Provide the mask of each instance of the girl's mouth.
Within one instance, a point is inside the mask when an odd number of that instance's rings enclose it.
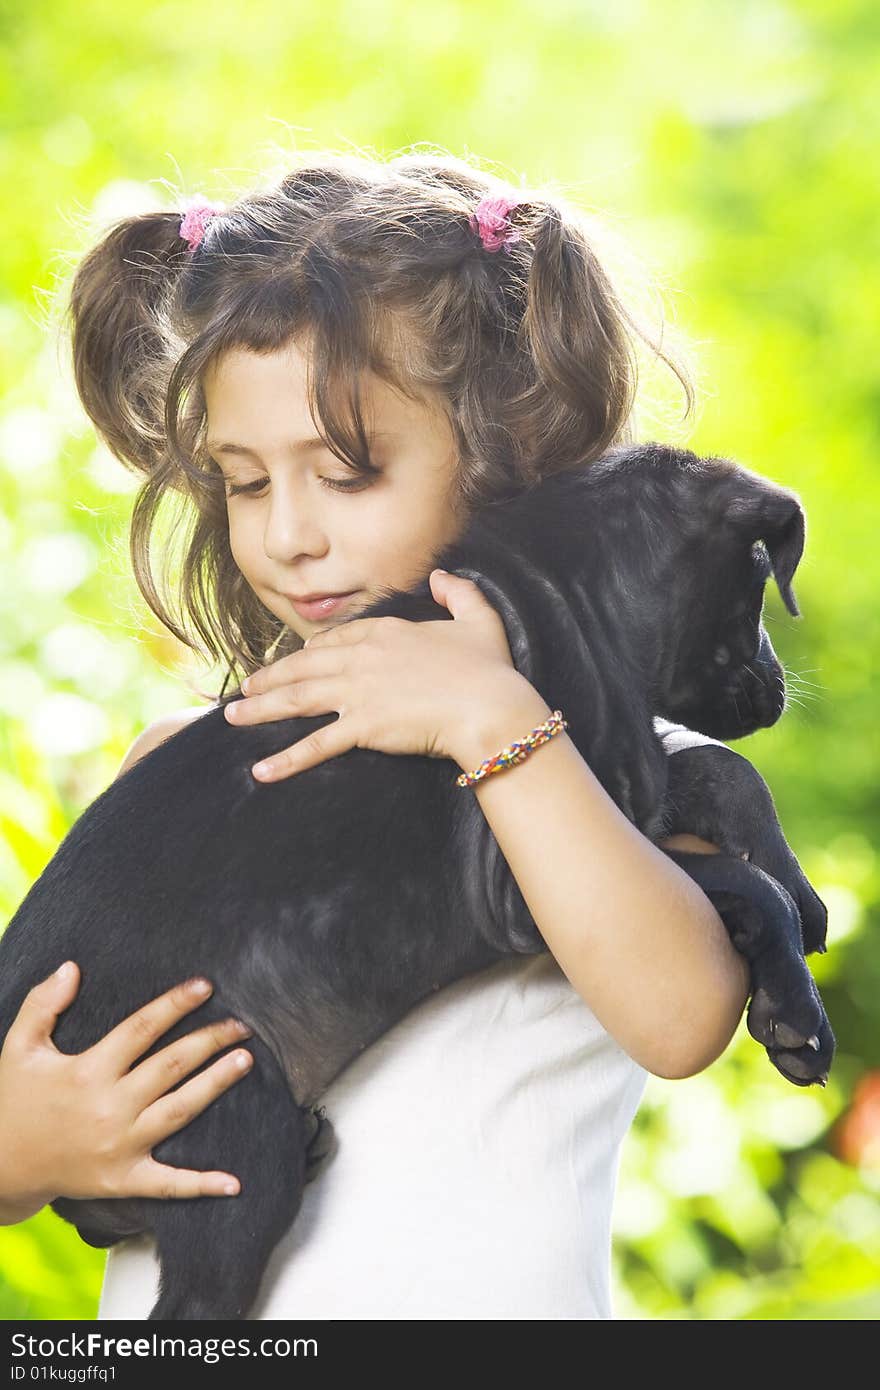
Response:
[[[336,595],[329,595],[303,602],[287,596],[302,618],[312,621],[317,621],[333,614],[337,611],[351,598],[360,591],[355,590],[348,593]]]

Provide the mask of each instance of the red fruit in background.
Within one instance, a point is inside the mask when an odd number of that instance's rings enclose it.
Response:
[[[855,1087],[851,1104],[834,1129],[833,1138],[834,1150],[840,1159],[854,1166],[880,1166],[880,1070],[875,1069],[864,1074]]]

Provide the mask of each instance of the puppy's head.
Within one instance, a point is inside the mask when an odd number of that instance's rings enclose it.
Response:
[[[668,451],[677,456],[677,476],[671,493],[678,522],[669,559],[664,649],[660,654],[656,713],[717,739],[734,740],[777,722],[785,706],[785,676],[762,620],[765,586],[772,574],[788,612],[800,616],[791,583],[805,546],[805,515],[796,494],[727,459],[700,459],[686,451]]]

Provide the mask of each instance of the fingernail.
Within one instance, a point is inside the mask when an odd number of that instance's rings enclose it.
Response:
[[[224,1186],[223,1190],[226,1195],[236,1195],[239,1190],[239,1185],[235,1182],[227,1182]]]
[[[73,962],[67,961],[60,966],[55,973],[58,978],[66,978],[71,974],[73,967]]]
[[[243,1069],[251,1064],[253,1060],[252,1054],[247,1051],[243,1050],[235,1054],[235,1063],[236,1067]]]
[[[258,777],[266,777],[271,776],[273,769],[272,764],[268,762],[261,762],[254,766],[252,770],[254,775]]]
[[[235,1031],[243,1037],[253,1037],[253,1031],[247,1024],[240,1020],[234,1020],[234,1025]]]
[[[190,986],[194,993],[201,994],[208,994],[212,988],[211,984],[207,979],[201,978],[197,978],[192,981]]]

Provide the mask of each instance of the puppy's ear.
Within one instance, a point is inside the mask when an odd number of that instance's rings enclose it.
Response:
[[[727,516],[743,539],[751,543],[763,540],[768,552],[774,577],[787,610],[794,616],[801,616],[791,585],[794,574],[803,554],[805,539],[805,514],[797,495],[748,470],[740,469],[735,492],[728,505]]]

